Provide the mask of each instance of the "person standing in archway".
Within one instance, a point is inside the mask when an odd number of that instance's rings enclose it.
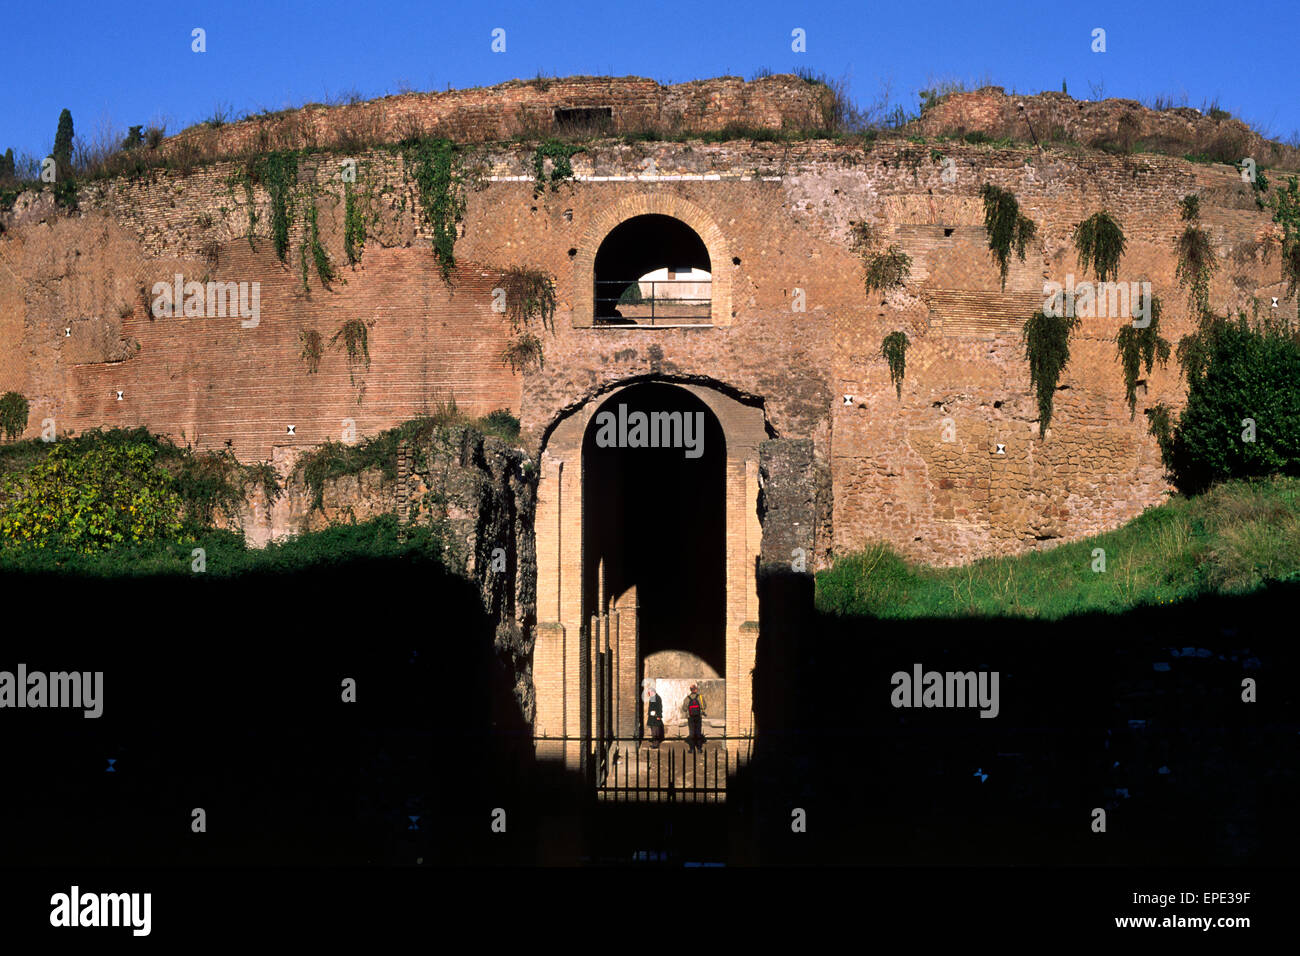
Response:
[[[663,720],[663,702],[657,691],[652,689],[651,694],[647,702],[647,722],[652,735],[652,749],[658,749],[665,736],[665,726]]]
[[[693,682],[690,687],[690,692],[682,702],[682,710],[688,719],[689,733],[688,741],[690,752],[704,752],[704,737],[702,731],[702,719],[707,714],[705,700],[699,692],[698,685]]]

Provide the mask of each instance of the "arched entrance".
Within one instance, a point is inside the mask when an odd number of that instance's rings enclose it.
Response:
[[[708,736],[739,738],[753,733],[751,673],[758,630],[755,569],[762,542],[757,510],[759,445],[768,437],[761,408],[706,386],[643,380],[616,387],[559,420],[547,436],[541,458],[536,519],[538,575],[538,624],[533,669],[537,698],[536,727],[539,755],[560,758],[576,770],[602,758],[601,742],[641,737],[645,727],[641,690],[646,677],[658,683],[668,717],[693,679],[710,689]]]

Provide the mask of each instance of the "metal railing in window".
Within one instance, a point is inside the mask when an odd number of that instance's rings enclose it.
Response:
[[[595,282],[595,324],[608,326],[711,326],[711,280],[614,280],[602,279]]]

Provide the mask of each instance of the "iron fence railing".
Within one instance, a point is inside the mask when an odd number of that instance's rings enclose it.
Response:
[[[602,279],[595,282],[595,322],[605,325],[711,325],[711,280],[612,280]]]
[[[575,744],[581,747],[589,782],[599,799],[620,802],[724,803],[728,779],[743,762],[752,756],[753,736],[706,736],[703,750],[690,751],[686,738],[665,738],[657,748],[650,737],[609,737],[593,739],[579,737],[535,736],[534,744]]]

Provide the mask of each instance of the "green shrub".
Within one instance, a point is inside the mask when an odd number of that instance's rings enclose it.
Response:
[[[910,257],[897,247],[892,245],[885,250],[867,258],[864,281],[867,292],[882,291],[903,285],[910,273],[912,261]]]
[[[1258,323],[1253,328],[1242,314],[1236,321],[1219,317],[1206,318],[1197,332],[1180,342],[1179,355],[1188,379],[1188,401],[1175,425],[1168,422],[1168,412],[1153,414],[1152,430],[1161,441],[1163,460],[1173,484],[1185,494],[1198,494],[1217,482],[1278,474],[1300,476],[1300,390],[1294,386],[1300,379],[1300,340],[1286,327]],[[1254,422],[1253,441],[1250,437],[1248,418]]]
[[[83,451],[70,443],[56,443],[46,458],[25,471],[5,476],[0,497],[0,541],[9,546],[88,552],[165,537],[174,539],[182,533],[182,501],[171,475],[155,462],[155,448],[145,443],[106,445]]]
[[[29,405],[24,396],[19,393],[11,391],[0,397],[0,429],[4,432],[7,439],[12,440],[18,437],[26,430],[29,414]]]
[[[491,434],[509,441],[516,441],[520,434],[521,421],[507,409],[497,409],[482,417],[479,421],[479,426],[485,434]]]

